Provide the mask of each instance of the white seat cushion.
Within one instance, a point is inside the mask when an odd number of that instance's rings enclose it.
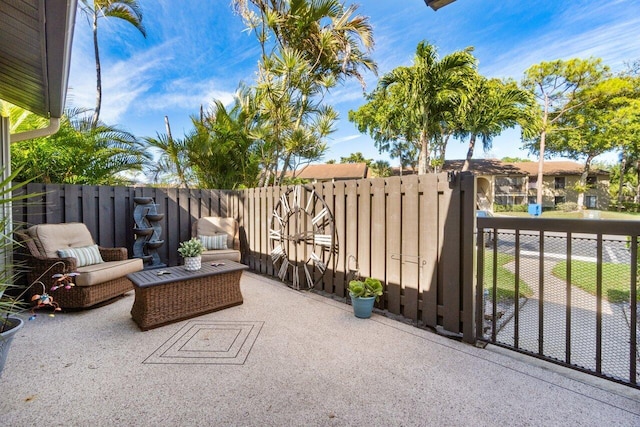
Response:
[[[64,223],[62,224],[42,224],[33,226],[27,229],[28,234],[34,239],[34,242],[42,254],[47,258],[59,258],[57,251],[61,249],[84,247],[94,245],[95,243],[86,225],[82,223]]]
[[[195,224],[195,236],[203,235],[206,236],[212,236],[219,233],[227,233],[227,248],[234,248],[234,240],[237,236],[238,232],[238,224],[236,220],[232,218],[220,217],[202,217],[197,220]]]
[[[90,265],[78,268],[77,272],[81,274],[75,278],[75,282],[76,286],[90,286],[106,282],[111,280],[120,278],[130,273],[136,272],[143,269],[143,260],[138,258],[124,260],[104,262],[103,263]]]
[[[231,249],[222,249],[220,250],[214,250],[204,251],[201,256],[203,263],[214,261],[225,260],[229,260],[237,262],[240,262],[241,256],[240,251]]]

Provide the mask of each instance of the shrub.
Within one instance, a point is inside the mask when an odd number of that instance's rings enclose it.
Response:
[[[527,212],[528,207],[526,206],[528,205],[518,204],[510,205],[494,204],[493,207],[493,211],[496,212]]]
[[[565,212],[573,212],[578,210],[578,206],[577,203],[573,202],[566,202],[564,203],[560,203],[556,205],[556,210],[559,210]]]

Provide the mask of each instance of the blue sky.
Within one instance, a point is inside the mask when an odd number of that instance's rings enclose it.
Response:
[[[614,70],[623,69],[626,62],[640,59],[640,0],[614,0],[603,2],[588,0],[489,1],[485,0],[459,0],[435,12],[426,6],[423,0],[360,0],[358,12],[369,17],[374,31],[375,49],[372,54],[379,67],[379,76],[366,74],[367,91],[373,90],[380,76],[400,65],[410,65],[417,45],[423,39],[437,46],[441,56],[473,45],[481,74],[488,77],[513,78],[519,81],[528,67],[539,62],[558,59],[599,57]],[[254,35],[245,31],[241,18],[233,13],[230,0],[140,0],[144,15],[143,22],[147,31],[146,39],[132,27],[116,20],[102,19],[100,23],[100,42],[103,77],[103,99],[101,119],[143,137],[165,132],[164,115],[168,115],[174,137],[181,137],[190,127],[190,116],[198,113],[201,104],[207,107],[214,98],[229,103],[239,82],[253,83],[259,57],[259,47]],[[390,160],[386,154],[380,154],[366,135],[361,135],[347,117],[349,110],[358,108],[364,102],[362,88],[354,81],[333,89],[328,98],[340,114],[337,130],[328,141],[330,149],[324,159],[337,159],[359,150],[368,158]],[[82,13],[77,13],[67,106],[94,108],[95,103],[95,68],[90,24]],[[519,129],[506,131],[495,139],[490,154],[476,148],[475,158],[512,156],[527,157],[528,153],[521,148]],[[466,152],[464,143],[452,140],[447,149],[447,159],[463,158]],[[617,156],[612,154],[596,159],[611,161]]]

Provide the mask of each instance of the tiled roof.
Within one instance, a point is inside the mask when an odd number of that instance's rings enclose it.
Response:
[[[543,166],[545,175],[580,175],[583,171],[584,165],[580,163],[569,161],[545,161]],[[511,164],[522,170],[529,175],[537,175],[538,171],[538,162],[520,162]],[[608,172],[596,168],[592,168],[590,173],[597,174],[608,174]]]
[[[497,159],[471,159],[469,171],[473,172],[479,175],[537,175],[538,171],[538,161],[507,163]],[[584,165],[580,163],[571,161],[545,161],[543,165],[543,171],[544,175],[554,176],[579,175],[583,172]],[[451,160],[445,162],[443,171],[455,170],[460,171],[465,160]],[[592,168],[590,172],[593,174],[599,174],[608,175],[607,171]]]
[[[316,180],[318,181],[355,179],[368,178],[368,169],[366,163],[345,163],[343,164],[316,164],[308,165],[301,170],[297,171],[295,177],[302,179]]]
[[[349,163],[345,164],[331,164],[309,165],[296,173],[296,177],[304,179],[323,181],[334,179],[338,180],[345,179],[357,179],[369,177],[368,169],[364,163]],[[538,167],[538,161],[509,163],[496,159],[471,159],[469,171],[479,175],[512,175],[533,176],[537,175]],[[581,175],[584,166],[580,163],[571,161],[549,161],[544,161],[544,174],[550,176]],[[465,160],[446,160],[442,171],[460,171]],[[609,172],[595,168],[591,168],[590,174],[608,175]],[[416,174],[412,167],[403,168],[403,175]],[[392,175],[400,175],[398,167],[392,167]]]
[[[497,159],[471,159],[470,164],[469,171],[473,172],[480,175],[526,175],[527,173],[519,168],[517,164],[509,163],[505,163]],[[465,160],[446,160],[443,169],[445,171],[461,171]]]

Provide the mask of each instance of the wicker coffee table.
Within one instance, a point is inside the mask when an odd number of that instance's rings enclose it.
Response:
[[[133,319],[143,331],[207,313],[242,304],[243,300],[239,284],[242,272],[247,266],[231,261],[224,260],[216,263],[204,263],[199,271],[188,271],[182,266],[136,272],[126,275],[134,283],[135,299],[131,312]]]

